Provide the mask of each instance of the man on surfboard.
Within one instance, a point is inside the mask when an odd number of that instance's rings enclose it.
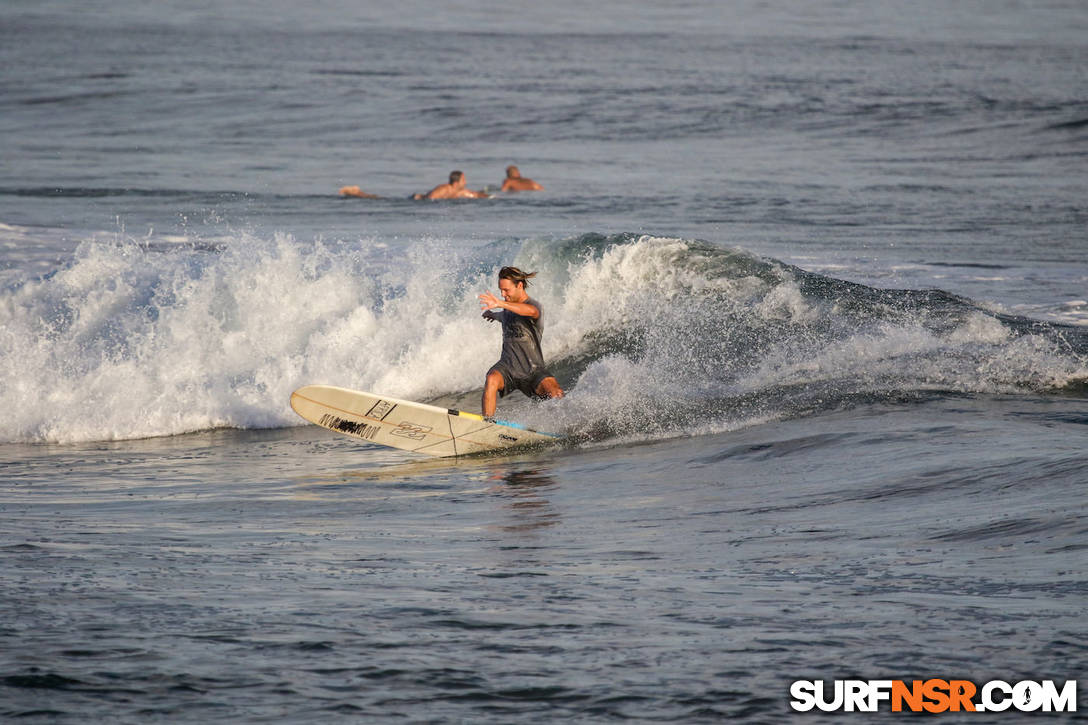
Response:
[[[413,199],[419,200],[424,199],[431,200],[469,198],[486,198],[490,196],[484,191],[474,191],[466,188],[467,180],[462,171],[455,170],[450,173],[449,183],[440,185],[425,194],[413,194]]]
[[[556,379],[544,365],[540,342],[543,330],[541,306],[527,294],[528,281],[536,273],[526,273],[515,267],[503,267],[499,273],[499,286],[502,300],[487,291],[479,295],[484,319],[502,322],[503,342],[500,360],[487,372],[482,399],[482,413],[486,418],[494,415],[498,399],[515,390],[519,390],[529,397],[546,398],[562,398],[564,394]]]
[[[541,191],[544,189],[540,184],[529,178],[521,176],[518,166],[511,165],[506,168],[506,177],[503,182],[500,191],[507,192],[534,191]]]

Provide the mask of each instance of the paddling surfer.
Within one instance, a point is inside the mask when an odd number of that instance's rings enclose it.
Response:
[[[482,399],[482,410],[485,417],[494,416],[498,399],[515,390],[519,390],[529,397],[544,398],[561,398],[564,394],[556,379],[544,365],[540,342],[543,330],[541,305],[527,294],[528,281],[536,273],[526,273],[515,267],[504,267],[500,270],[498,283],[502,300],[488,291],[479,295],[484,320],[501,322],[504,331],[501,358],[487,373]]]
[[[511,165],[506,168],[506,177],[503,182],[500,191],[507,192],[532,191],[542,191],[543,187],[540,184],[529,178],[521,176],[518,166]]]
[[[449,176],[449,183],[440,185],[425,194],[415,194],[412,198],[418,200],[430,200],[472,198],[488,198],[486,191],[474,191],[466,188],[467,180],[462,172],[454,169]]]

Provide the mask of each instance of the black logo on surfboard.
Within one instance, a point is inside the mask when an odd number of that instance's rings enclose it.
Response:
[[[396,404],[385,400],[380,400],[367,412],[366,417],[373,418],[383,421],[396,406]]]
[[[379,426],[345,420],[331,414],[326,414],[322,416],[319,424],[325,427],[351,435],[369,440],[373,439],[380,429]]]

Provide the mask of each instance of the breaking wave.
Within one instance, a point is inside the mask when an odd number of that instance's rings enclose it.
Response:
[[[475,295],[493,286],[497,269],[507,263],[539,271],[532,291],[545,310],[545,353],[569,396],[540,405],[512,397],[502,401],[503,415],[586,440],[655,438],[723,430],[866,403],[897,402],[945,394],[1084,394],[1088,377],[1088,329],[1000,315],[940,290],[883,290],[824,276],[738,250],[687,239],[593,234],[558,240],[503,240],[466,250],[441,240],[422,240],[402,248],[379,240],[349,243],[241,236],[216,245],[88,240],[66,265],[42,278],[9,285],[0,294],[0,400],[9,413],[0,425],[0,441],[69,442],[172,435],[219,427],[258,428],[300,424],[288,406],[289,392],[305,383],[330,383],[410,399],[451,401],[473,410],[483,375],[498,356],[501,332],[481,321]]]

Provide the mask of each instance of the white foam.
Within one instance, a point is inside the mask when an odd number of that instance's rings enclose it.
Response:
[[[418,398],[458,386],[470,387],[485,372],[495,341],[466,333],[474,320],[474,300],[465,293],[452,309],[435,308],[434,299],[443,295],[440,264],[432,277],[407,269],[407,294],[388,300],[379,312],[380,269],[369,275],[366,260],[359,254],[281,236],[269,241],[241,238],[221,253],[184,249],[152,254],[134,243],[83,243],[71,264],[54,275],[0,296],[0,377],[8,381],[0,390],[0,401],[10,413],[0,425],[0,439],[11,441],[77,441],[166,435],[223,426],[254,427],[298,424],[287,404],[291,390],[306,382],[326,382]]]
[[[774,320],[792,323],[810,323],[815,321],[819,313],[817,309],[806,302],[803,297],[800,290],[792,279],[787,278],[780,284],[770,289],[759,303],[755,305],[754,309],[757,314],[767,320]]]
[[[590,357],[564,399],[535,406],[514,395],[501,403],[510,416],[546,430],[657,438],[704,430],[725,430],[787,414],[787,404],[769,391],[841,380],[846,393],[930,389],[1008,392],[1059,387],[1088,376],[1088,359],[1054,335],[1019,334],[989,313],[970,311],[949,328],[937,310],[907,314],[885,303],[865,312],[865,300],[812,297],[787,268],[677,239],[646,237],[572,255],[562,243],[526,243],[514,259],[508,250],[483,249],[483,263],[435,238],[405,248],[374,239],[350,244],[299,241],[283,235],[268,240],[241,236],[215,247],[180,244],[164,247],[98,237],[82,244],[69,263],[52,275],[0,292],[0,404],[8,413],[0,423],[0,441],[82,441],[168,435],[222,426],[261,427],[301,424],[288,407],[289,392],[305,383],[329,383],[418,400],[477,389],[500,348],[501,329],[481,320],[476,294],[494,286],[497,267],[511,263],[541,272],[530,292],[545,307],[545,355],[550,361]],[[767,400],[738,417],[728,403],[739,396]]]

